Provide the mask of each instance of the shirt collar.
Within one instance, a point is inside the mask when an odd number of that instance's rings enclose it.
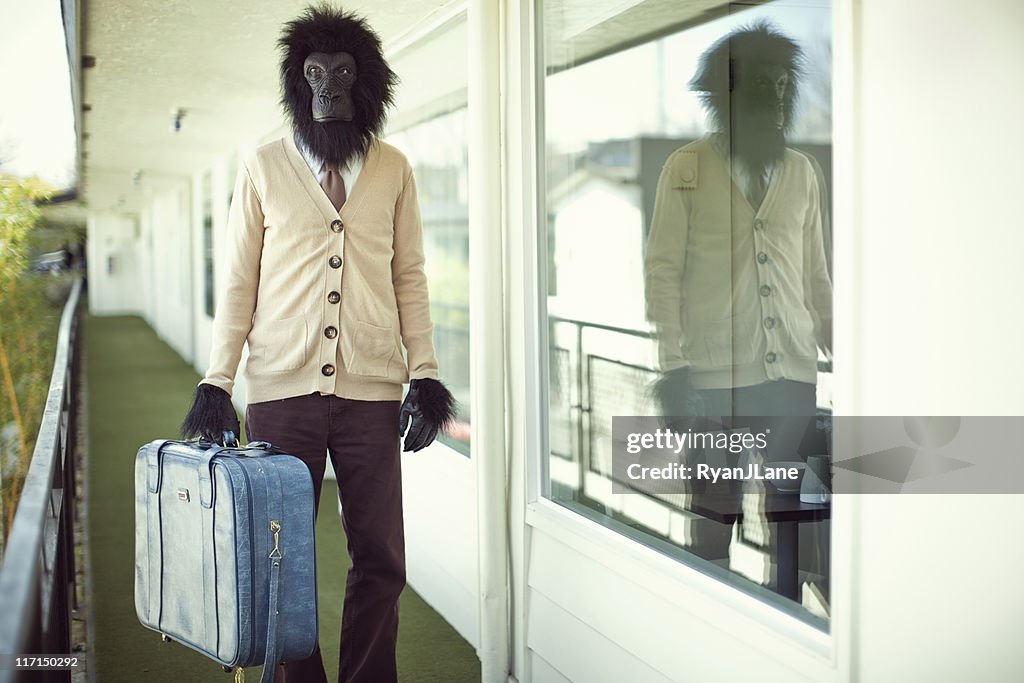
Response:
[[[323,165],[323,161],[307,148],[299,138],[295,136],[295,144],[303,158],[314,175],[318,175],[324,170]],[[347,171],[354,171],[362,167],[363,159],[361,155],[355,155],[347,164],[340,169],[343,173]]]
[[[303,158],[312,172],[316,175],[322,170],[323,162],[310,150],[304,145],[302,141],[296,138],[295,142],[298,149]]]

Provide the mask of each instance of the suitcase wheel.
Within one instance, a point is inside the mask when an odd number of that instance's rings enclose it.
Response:
[[[222,668],[225,673],[231,673],[232,671],[232,667],[224,665],[222,665]]]
[[[161,633],[161,640],[166,643],[167,642],[171,642],[171,638],[168,635]]]

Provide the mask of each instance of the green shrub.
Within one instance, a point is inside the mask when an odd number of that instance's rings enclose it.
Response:
[[[5,537],[10,525],[38,431],[51,376],[62,300],[57,301],[65,287],[55,288],[56,279],[47,274],[35,274],[28,270],[31,232],[39,225],[41,215],[37,202],[49,196],[51,190],[41,182],[0,175],[0,473],[2,477],[0,520]]]

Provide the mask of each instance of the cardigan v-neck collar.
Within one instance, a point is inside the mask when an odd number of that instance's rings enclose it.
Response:
[[[324,217],[329,221],[341,217],[343,221],[354,219],[373,180],[380,154],[379,147],[376,141],[371,144],[366,154],[362,168],[355,183],[340,210],[336,209],[313,174],[297,146],[292,135],[284,135],[281,140],[284,151],[297,177]]]
[[[774,198],[777,193],[782,177],[787,171],[789,165],[785,156],[774,165],[767,187],[759,205],[755,207],[738,185],[732,173],[732,161],[723,157],[723,153],[708,135],[705,139],[705,144],[711,149],[712,155],[716,158],[730,183],[732,193],[738,194],[743,200],[744,204],[748,207],[755,218],[760,217],[762,212]]]

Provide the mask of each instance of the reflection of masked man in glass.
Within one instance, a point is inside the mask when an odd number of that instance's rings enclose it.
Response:
[[[657,388],[665,415],[690,415],[699,411],[718,416],[793,416],[794,420],[769,420],[757,426],[773,428],[767,456],[769,460],[791,460],[816,407],[817,345],[831,352],[831,287],[823,244],[821,199],[814,165],[801,153],[786,147],[786,133],[791,129],[801,62],[800,47],[765,22],[735,30],[706,51],[690,87],[699,92],[715,131],[675,151],[666,161],[660,177],[646,256],[647,314],[656,327],[662,376]]]

